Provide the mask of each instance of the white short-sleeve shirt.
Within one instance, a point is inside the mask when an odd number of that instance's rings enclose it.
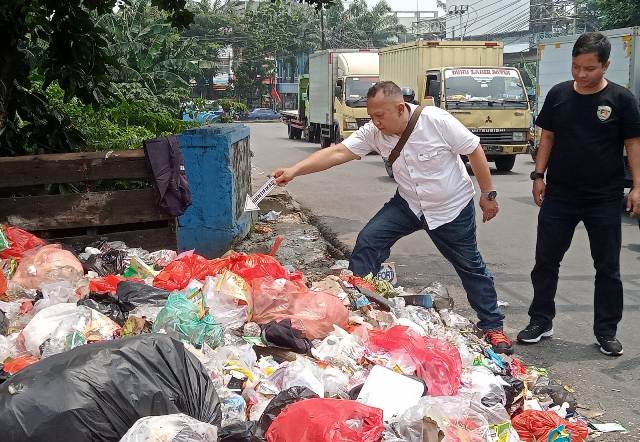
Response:
[[[453,116],[444,110],[433,106],[426,106],[399,156],[392,166],[394,178],[398,185],[398,191],[418,217],[424,216],[430,229],[434,229],[455,219],[474,196],[475,192],[473,184],[459,155],[469,154],[477,148],[480,140]],[[384,135],[372,122],[368,122],[342,142],[351,152],[361,157],[373,151],[378,152],[383,158],[387,159],[400,138],[396,135]],[[409,104],[412,114],[418,106]]]

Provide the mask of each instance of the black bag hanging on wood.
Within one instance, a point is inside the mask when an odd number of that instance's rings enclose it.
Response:
[[[176,135],[167,137],[145,140],[143,144],[146,159],[154,179],[154,187],[158,194],[157,206],[172,216],[181,216],[192,203],[192,195],[185,171],[183,155],[179,147],[178,139]]]
[[[134,337],[85,345],[66,352],[54,355],[25,368],[0,385],[0,438],[3,442],[24,441],[118,441],[138,419],[145,416],[183,413],[201,421],[220,427],[222,415],[219,399],[212,381],[200,361],[179,342],[160,334],[147,334]]]

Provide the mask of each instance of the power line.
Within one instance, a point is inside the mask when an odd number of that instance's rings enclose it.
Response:
[[[529,1],[527,0],[517,0],[511,4],[506,7],[501,9],[502,14],[497,16],[493,16],[492,19],[495,22],[501,23],[501,20],[510,16],[517,12],[517,8],[521,6],[520,4],[524,1]],[[468,30],[469,35],[470,34],[484,27],[489,25],[490,22],[480,24],[477,22],[471,25],[471,29]]]
[[[475,18],[469,25],[464,27],[473,26],[488,20],[494,20],[495,14],[510,8],[526,0],[515,0],[514,2],[508,5],[504,6],[500,5],[495,9],[489,11],[485,14]],[[494,2],[477,9],[482,10],[503,2],[503,0],[498,0]],[[451,27],[451,31],[454,32],[463,29],[454,25]],[[477,26],[470,31],[471,32],[489,23],[489,21],[480,26]],[[465,33],[467,32],[465,29]]]

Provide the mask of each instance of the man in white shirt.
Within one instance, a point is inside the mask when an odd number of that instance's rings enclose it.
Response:
[[[474,135],[448,112],[428,105],[423,111],[411,135],[393,166],[393,174],[398,186],[396,194],[369,222],[359,234],[350,261],[350,269],[357,275],[377,274],[381,264],[389,257],[391,246],[399,239],[419,230],[425,230],[441,253],[454,267],[460,277],[469,301],[479,317],[478,325],[495,351],[508,354],[512,353],[512,341],[503,334],[503,314],[499,311],[493,277],[487,268],[477,248],[473,184],[460,157],[461,153],[467,156],[482,192],[480,204],[483,214],[483,223],[497,216],[498,206],[488,164],[478,137]],[[290,167],[276,170],[274,176],[279,185],[285,185],[297,176],[322,171],[361,157],[375,150],[387,159],[408,124],[411,114],[418,107],[404,102],[401,89],[394,82],[379,82],[368,91],[368,112],[372,120],[342,142],[317,152]]]

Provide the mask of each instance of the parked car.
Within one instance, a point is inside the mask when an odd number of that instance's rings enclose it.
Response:
[[[243,120],[277,120],[281,118],[281,114],[280,113],[268,108],[255,108],[243,116]]]

